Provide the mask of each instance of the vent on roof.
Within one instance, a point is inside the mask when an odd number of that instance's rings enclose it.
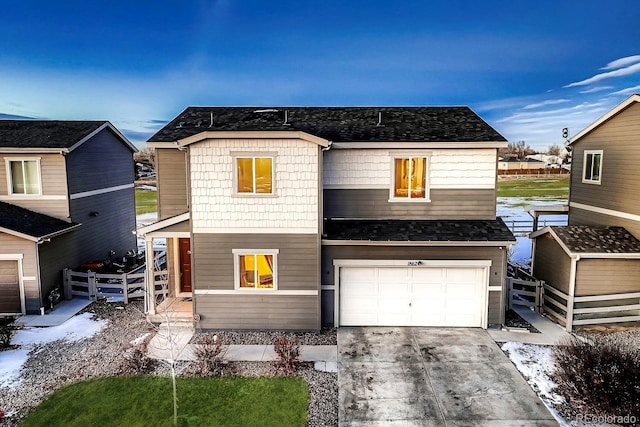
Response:
[[[378,124],[377,122],[376,127],[382,127],[384,126],[383,122],[382,111],[379,111],[378,116]]]
[[[288,126],[291,124],[289,123],[288,122],[288,110],[285,110],[284,113],[284,120],[283,125]]]
[[[182,128],[185,123],[186,122],[182,121],[180,122],[179,122],[177,127],[180,128]]]
[[[209,128],[213,127],[213,112],[210,112],[210,121]]]
[[[270,113],[277,112],[280,110],[274,109],[260,109],[252,111],[255,113]]]

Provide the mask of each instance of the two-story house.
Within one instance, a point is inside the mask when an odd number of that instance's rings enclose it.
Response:
[[[573,161],[571,175],[569,205],[569,225],[565,227],[547,227],[531,234],[534,243],[533,274],[547,283],[547,298],[544,311],[571,330],[573,326],[603,323],[638,321],[640,289],[640,190],[638,186],[640,151],[640,95],[634,94],[570,139]]]
[[[55,288],[62,288],[62,268],[72,268],[86,261],[108,259],[112,250],[121,258],[129,250],[136,248],[135,227],[134,173],[133,152],[137,150],[113,125],[105,121],[72,121],[0,120],[0,314],[40,313],[42,309],[49,307],[48,294]]]
[[[412,325],[485,327],[504,322],[504,281],[508,249],[516,240],[496,214],[497,149],[508,145],[503,137],[467,107],[189,107],[149,139],[148,145],[156,150],[159,222],[138,230],[146,239],[150,255],[155,238],[167,238],[170,295],[192,305],[191,311],[201,328],[276,329],[318,330],[321,325]],[[151,316],[168,305],[157,307],[153,287],[149,286],[147,310]]]

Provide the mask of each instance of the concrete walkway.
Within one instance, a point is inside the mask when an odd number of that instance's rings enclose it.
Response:
[[[166,330],[160,330],[151,340],[148,347],[148,357],[167,360],[172,359],[172,349],[176,360],[187,361],[193,361],[195,345],[189,343],[194,333],[193,329],[181,328],[174,328],[171,333],[172,341],[168,339],[169,335]],[[314,362],[315,369],[327,372],[337,372],[337,345],[301,345],[299,361],[304,362]],[[228,345],[224,358],[228,361],[271,362],[276,360],[277,356],[272,345]]]
[[[412,328],[370,327],[366,328],[339,328],[338,333],[338,351],[339,426],[360,426],[558,426],[556,421],[518,371],[485,330],[468,328]]]
[[[59,304],[55,305],[54,309],[49,311],[43,315],[25,315],[21,316],[16,319],[16,324],[27,327],[49,327],[61,325],[93,302],[87,299],[74,298],[70,300],[62,300]]]
[[[555,345],[559,343],[570,339],[573,336],[561,326],[525,307],[521,306],[516,306],[512,309],[541,333],[517,332],[490,329],[486,332],[497,342],[520,342],[529,344],[546,345]]]

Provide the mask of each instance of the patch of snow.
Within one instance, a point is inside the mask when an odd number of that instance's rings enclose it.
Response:
[[[17,349],[0,352],[0,365],[2,368],[0,371],[0,387],[10,387],[13,385],[17,384],[21,369],[26,362],[30,351],[29,349],[19,348]],[[9,416],[6,413],[5,416]]]
[[[606,424],[586,424],[575,421],[568,421],[555,409],[554,404],[565,404],[565,398],[553,391],[557,384],[550,378],[555,369],[552,347],[528,344],[517,342],[507,342],[501,347],[503,351],[507,353],[511,361],[525,378],[528,383],[540,398],[559,424],[563,427],[606,427]]]
[[[17,349],[0,352],[0,365],[2,368],[0,371],[0,386],[4,386],[8,387],[18,385],[22,368],[28,359],[30,352],[37,346],[61,340],[70,341],[77,341],[89,338],[103,330],[109,322],[105,320],[94,320],[91,313],[85,313],[74,317],[62,324],[57,326],[42,328],[26,328],[18,330],[10,343],[15,346],[20,346]]]
[[[133,345],[138,345],[145,341],[146,338],[152,334],[150,333],[145,333],[139,337],[129,342]]]

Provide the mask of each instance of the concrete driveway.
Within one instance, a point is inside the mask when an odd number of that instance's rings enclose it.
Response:
[[[364,328],[339,328],[338,335],[339,422],[341,426],[457,426],[461,425],[558,426],[555,420],[506,356],[484,330],[465,328],[422,328],[368,327]]]

